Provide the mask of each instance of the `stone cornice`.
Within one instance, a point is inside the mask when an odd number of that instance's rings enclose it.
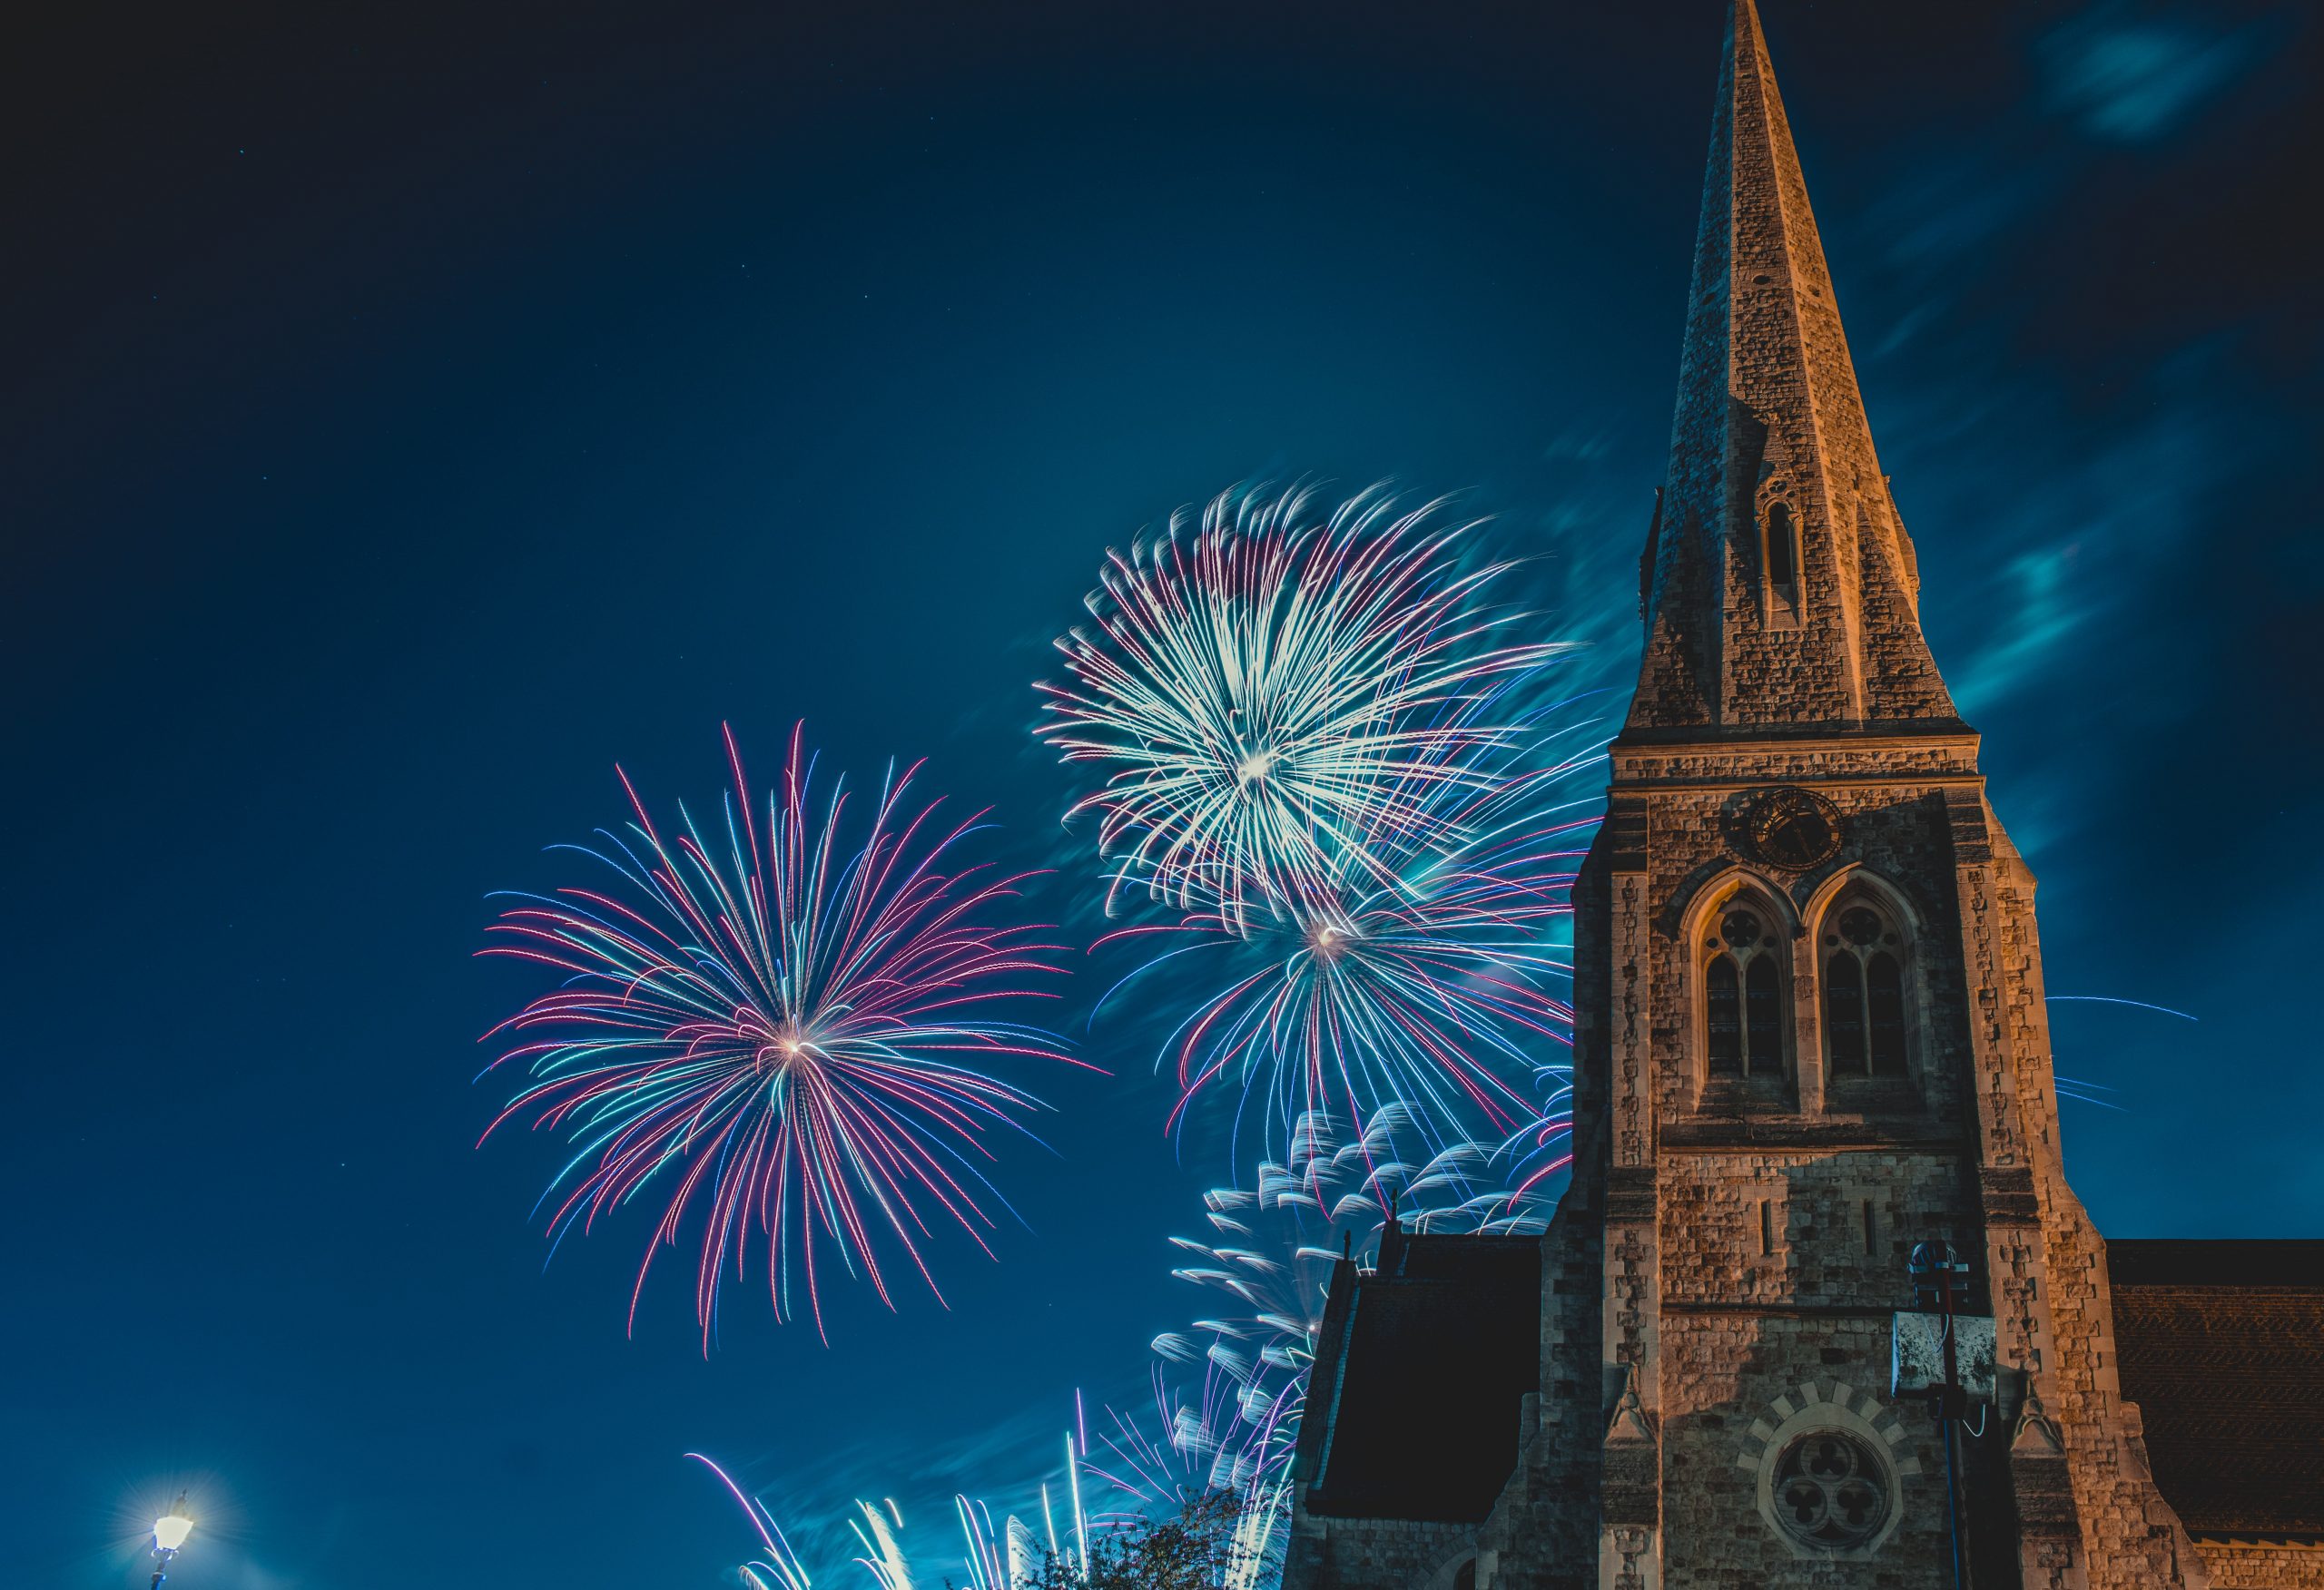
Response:
[[[1781,783],[1825,782],[1981,786],[1976,757],[1980,741],[1974,731],[1670,738],[1623,735],[1610,745],[1610,792],[1684,788],[1715,790]]]

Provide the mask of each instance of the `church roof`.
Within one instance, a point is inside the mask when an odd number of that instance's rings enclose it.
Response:
[[[1295,1467],[1309,1514],[1320,1516],[1468,1522],[1483,1519],[1517,1462],[1522,1398],[1539,1389],[1540,1246],[1535,1237],[1419,1236],[1390,1232],[1375,1268],[1336,1267],[1319,1339]],[[2141,1408],[2150,1463],[2161,1491],[2196,1536],[2324,1538],[2324,1241],[2115,1240],[2108,1244],[2121,1393]]]
[[[2108,1244],[2121,1393],[2142,1410],[2150,1462],[2157,1484],[2189,1531],[2199,1536],[2324,1536],[2324,1241],[2115,1241]]]
[[[1384,1240],[1377,1269],[1337,1266],[1321,1329],[1295,1472],[1305,1487],[1306,1510],[1316,1516],[1469,1522],[1482,1520],[1517,1463],[1522,1398],[1539,1387],[1540,1241],[1534,1237],[1408,1235],[1392,1229]]]

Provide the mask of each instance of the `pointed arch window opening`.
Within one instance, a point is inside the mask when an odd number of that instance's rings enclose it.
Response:
[[[1704,946],[1705,1067],[1709,1078],[1781,1078],[1785,1074],[1786,998],[1781,961],[1787,946],[1770,926],[1778,920],[1774,912],[1746,899],[1730,903],[1710,925]]]
[[[1905,937],[1892,913],[1861,898],[1842,901],[1827,918],[1821,941],[1827,1073],[1835,1079],[1906,1077],[1906,1017],[1904,982]]]
[[[1770,588],[1788,604],[1797,606],[1800,555],[1796,514],[1790,503],[1780,496],[1769,502],[1765,514],[1763,532],[1763,564]]]

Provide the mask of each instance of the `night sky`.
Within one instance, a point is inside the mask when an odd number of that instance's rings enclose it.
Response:
[[[1718,5],[848,9],[822,21],[525,5],[445,18],[54,7],[6,51],[1,500],[9,869],[0,1166],[9,1251],[0,1356],[0,1583],[67,1590],[143,1585],[143,1524],[190,1485],[203,1522],[171,1585],[189,1590],[530,1585],[707,1590],[748,1548],[741,1516],[682,1451],[719,1454],[812,1542],[852,1496],[897,1496],[928,1581],[953,1570],[952,1490],[1012,1497],[1040,1475],[1076,1389],[1136,1391],[1148,1339],[1202,1303],[1167,1271],[1217,1156],[1166,1142],[1151,1026],[1100,1023],[1084,1049],[1112,1078],[1042,1078],[1058,1157],[1011,1153],[1000,1176],[1032,1229],[935,1251],[951,1305],[841,1296],[829,1350],[739,1292],[705,1358],[683,1266],[649,1288],[634,1340],[623,1317],[645,1222],[626,1218],[550,1264],[530,1206],[558,1157],[537,1138],[472,1145],[500,1097],[475,1040],[537,980],[473,955],[498,888],[553,887],[571,870],[542,849],[621,817],[618,761],[659,805],[715,796],[723,721],[770,771],[793,720],[858,775],[925,753],[930,789],[996,811],[1004,859],[1074,865],[1064,773],[1029,743],[1032,692],[1108,545],[1241,478],[1303,475],[1472,493],[1618,707],[1634,669],[1636,556],[1662,466],[1719,38]],[[2121,1106],[2065,1105],[2069,1172],[2105,1232],[2131,1235],[2324,1235],[2311,920],[2317,898],[2319,324],[2309,187],[2319,162],[2319,22],[2296,5],[1768,5],[1765,18],[1886,464],[1918,545],[1933,650],[1984,744],[1994,803],[2039,874],[2050,989],[2172,1006],[2056,1006],[2058,1066]]]

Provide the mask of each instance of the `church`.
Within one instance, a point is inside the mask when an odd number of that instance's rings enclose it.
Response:
[[[1808,199],[1752,0],[1733,0],[1720,69],[1669,460],[1640,568],[1645,657],[1625,726],[1612,745],[1607,815],[1575,887],[1574,1163],[1571,1186],[1541,1238],[1385,1233],[1377,1251],[1337,1266],[1317,1344],[1296,1458],[1286,1590],[1756,1590],[1784,1585],[2110,1590],[2116,1586],[2324,1586],[2324,1242],[2104,1240],[2064,1180],[2031,873],[1986,800],[1975,733],[1961,721],[1920,629],[1915,553],[1879,466]],[[1955,1315],[1941,1371],[1915,1323]]]

